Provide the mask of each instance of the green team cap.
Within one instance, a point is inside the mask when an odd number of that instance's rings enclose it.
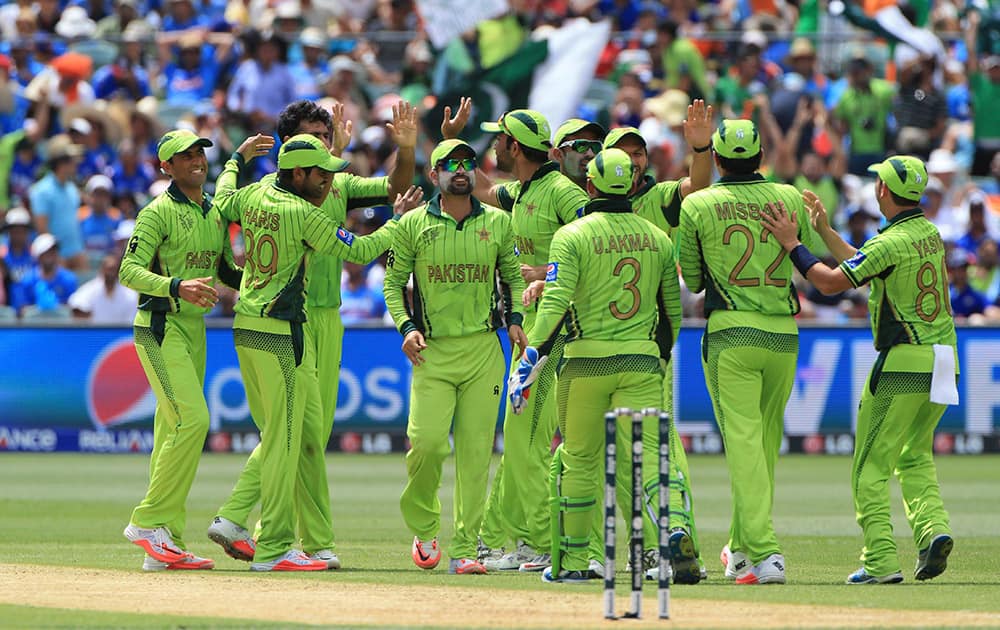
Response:
[[[594,131],[598,136],[598,138],[602,138],[606,135],[606,131],[600,124],[576,118],[571,118],[562,124],[557,130],[555,134],[553,143],[555,147],[559,147],[566,138],[571,135],[576,134],[588,129]]]
[[[928,177],[925,165],[920,159],[912,156],[901,155],[891,157],[880,163],[869,166],[868,171],[876,174],[893,193],[908,200],[919,202],[928,181]]]
[[[465,142],[459,139],[449,139],[441,142],[435,147],[430,156],[430,165],[434,168],[440,161],[452,156],[450,155],[460,148],[464,148],[474,157],[476,157],[476,152],[472,146]]]
[[[761,151],[760,138],[757,128],[752,121],[741,119],[724,119],[712,137],[712,146],[715,152],[722,157],[733,159],[747,159],[755,156]]]
[[[637,138],[645,148],[647,143],[638,129],[634,127],[621,127],[610,130],[605,137],[603,145],[605,149],[614,147],[625,138],[631,136]]]
[[[183,129],[177,129],[168,132],[162,136],[157,145],[157,154],[158,158],[161,162],[170,160],[175,154],[183,152],[187,150],[196,144],[203,147],[209,147],[213,146],[213,142],[206,138],[201,137],[189,130]]]
[[[480,124],[480,130],[490,133],[504,133],[513,137],[516,141],[525,146],[542,151],[548,151],[552,146],[550,139],[551,133],[549,123],[542,114],[533,110],[520,109],[503,113],[495,124],[486,122]]]
[[[297,167],[304,168],[317,167],[323,170],[334,173],[343,171],[349,166],[349,162],[331,154],[326,146],[317,138],[310,134],[298,134],[290,138],[282,145],[278,158],[278,168],[283,171]]]
[[[624,196],[630,192],[633,184],[633,167],[631,159],[624,151],[616,148],[609,148],[601,151],[588,163],[587,170],[588,179],[598,191],[611,195]]]

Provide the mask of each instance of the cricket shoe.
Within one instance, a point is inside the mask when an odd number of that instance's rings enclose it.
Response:
[[[489,571],[501,571],[518,570],[522,564],[534,559],[537,555],[531,547],[524,543],[519,541],[513,551],[502,554],[499,558],[484,559],[483,564]]]
[[[643,551],[643,565],[645,580],[658,581],[659,577],[659,554],[657,549],[647,549]],[[631,573],[631,560],[627,560],[625,568],[626,573]],[[603,568],[596,561],[592,561],[591,570],[595,562],[600,567],[599,576],[604,578]],[[673,574],[672,569],[668,562],[667,569],[667,574],[668,580]]]
[[[592,580],[600,579],[596,572],[590,569],[584,570],[569,570],[563,569],[555,576],[552,575],[552,567],[550,566],[543,569],[541,577],[542,581],[548,583],[586,583]]]
[[[296,549],[291,549],[282,556],[271,561],[263,562],[253,562],[250,567],[251,571],[263,572],[272,571],[280,572],[299,571],[323,571],[328,569],[327,561],[321,560],[314,560],[301,551]]]
[[[327,565],[327,569],[333,570],[341,568],[341,562],[338,556],[331,549],[323,549],[307,555],[310,559],[315,560],[324,561]]]
[[[496,560],[504,556],[506,552],[504,547],[492,548],[485,544],[481,537],[479,538],[477,548],[477,560],[481,563],[488,559]]]
[[[670,555],[670,562],[673,573],[673,580],[675,584],[698,584],[701,579],[701,570],[695,550],[693,541],[689,533],[682,528],[676,528],[670,534],[668,541],[668,547]]]
[[[535,572],[542,571],[552,563],[551,556],[549,553],[543,553],[534,555],[526,561],[519,565],[518,570],[521,572]]]
[[[895,584],[903,582],[904,578],[901,572],[897,572],[881,577],[869,574],[863,566],[848,576],[846,580],[846,584]]]
[[[248,530],[230,520],[220,516],[216,516],[207,531],[207,537],[222,547],[227,555],[237,560],[252,561],[255,554],[256,545]]]
[[[177,547],[172,538],[170,531],[165,527],[159,527],[148,529],[139,527],[131,523],[123,531],[124,536],[131,542],[143,548],[147,554],[157,560],[168,564],[181,561],[187,553]]]
[[[942,534],[934,537],[928,547],[919,551],[915,572],[915,579],[921,581],[931,579],[941,574],[946,570],[948,557],[954,548],[954,539],[949,534]]]
[[[479,575],[487,573],[487,568],[474,559],[468,558],[460,558],[458,559],[452,558],[449,563],[449,573],[461,575]]]
[[[785,561],[783,555],[779,554],[772,554],[759,563],[755,565],[748,571],[736,578],[736,583],[744,585],[749,584],[786,584],[785,571]]]
[[[708,579],[708,574],[707,567],[699,555],[698,560],[700,580],[704,581]]]
[[[162,562],[147,554],[144,559],[142,570],[147,571],[178,570],[209,570],[214,568],[215,564],[213,560],[206,558],[199,557],[191,553],[185,553],[181,560],[171,563]]]
[[[732,552],[727,544],[723,548],[720,554],[720,559],[725,569],[724,575],[726,579],[735,580],[751,569],[751,564],[746,554],[742,552]]]
[[[596,575],[600,578],[605,578],[605,573],[604,564],[598,560],[591,559],[589,562],[588,570]]]
[[[436,538],[429,541],[422,541],[415,536],[413,542],[411,552],[412,557],[415,564],[422,569],[432,569],[436,567],[440,561],[441,557],[441,552]]]

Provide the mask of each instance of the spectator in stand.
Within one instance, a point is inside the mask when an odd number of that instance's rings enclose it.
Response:
[[[829,118],[822,102],[805,95],[800,98],[791,126],[778,143],[774,174],[801,191],[808,189],[814,192],[832,213],[840,208],[840,182],[846,171],[846,162],[840,138],[829,123]],[[825,133],[829,143],[830,154],[821,155],[815,147],[819,133]]]
[[[140,5],[139,0],[113,0],[114,12],[98,21],[97,26],[96,37],[102,39],[113,40],[120,35],[125,41],[129,26],[135,24],[152,30],[151,26],[140,17],[139,9]]]
[[[162,36],[158,38],[161,60],[173,60],[166,63],[162,72],[163,93],[165,101],[172,105],[190,105],[209,100],[213,97],[222,69],[222,62],[229,54],[231,47],[222,43],[217,48],[203,43],[203,38],[196,33],[188,33],[180,37]],[[170,54],[172,43],[176,43],[175,53]]]
[[[28,211],[22,207],[16,207],[8,210],[4,219],[3,230],[6,236],[6,250],[3,259],[7,272],[7,276],[11,284],[17,284],[31,273],[35,263],[30,251],[31,223],[31,217]]]
[[[931,152],[930,157],[926,164],[928,175],[933,178],[937,178],[941,183],[944,196],[942,206],[947,209],[958,207],[964,195],[964,189],[962,185],[964,174],[953,152],[946,148],[938,148]],[[964,229],[964,225],[959,227]]]
[[[971,254],[965,250],[956,248],[949,252],[947,256],[947,266],[950,288],[950,301],[953,314],[956,320],[968,318],[973,315],[982,315],[989,304],[985,296],[971,287],[968,281],[968,268],[974,260]]]
[[[96,22],[89,17],[86,7],[76,5],[70,5],[63,10],[55,27],[55,33],[67,43],[73,43],[93,38],[97,28]]]
[[[984,241],[994,238],[995,234],[988,224],[986,214],[986,199],[982,192],[977,190],[968,196],[968,220],[967,229],[964,234],[955,241],[955,246],[968,252],[977,252]]]
[[[986,298],[989,303],[994,304],[1000,297],[1000,255],[998,255],[998,245],[995,240],[988,238],[983,240],[976,251],[976,263],[969,269],[968,280],[969,284]]]
[[[35,8],[38,31],[54,35],[56,32],[56,28],[61,16],[61,0],[38,0]]]
[[[79,208],[78,217],[86,251],[92,256],[111,252],[114,246],[113,235],[122,219],[120,210],[112,206],[113,183],[111,179],[104,175],[98,174],[92,176],[87,182],[85,188],[85,199],[88,203]]]
[[[817,58],[815,48],[810,40],[805,37],[796,37],[790,47],[787,59],[787,64],[790,71],[802,77],[804,81],[804,90],[807,95],[819,100],[827,109],[831,109],[836,105],[830,99],[831,89],[830,80],[821,72],[816,69]]]
[[[32,241],[31,254],[36,261],[36,266],[12,288],[11,305],[23,316],[25,307],[34,306],[40,311],[48,312],[56,310],[67,302],[68,298],[77,289],[77,282],[74,274],[60,265],[59,247],[55,237],[48,233],[41,233]]]
[[[367,98],[362,88],[365,81],[365,70],[347,55],[336,55],[328,63],[329,77],[323,87],[325,96],[343,105],[345,119],[350,120],[355,130],[363,129],[368,116],[370,102]]]
[[[112,178],[114,185],[115,195],[126,194],[134,195],[139,194],[145,195],[150,185],[156,177],[156,173],[151,165],[146,161],[140,160],[134,142],[129,138],[124,138],[118,146],[117,160],[112,166]]]
[[[71,142],[83,148],[83,154],[78,162],[75,179],[82,182],[96,174],[104,172],[104,168],[107,164],[107,156],[98,143],[93,125],[84,117],[75,117],[70,120],[66,130]]]
[[[41,140],[41,131],[34,119],[28,119],[23,123],[23,128],[3,136],[0,140],[0,208],[26,203],[28,199],[28,189],[40,178],[43,162],[36,149],[36,144]]]
[[[975,154],[971,171],[972,175],[984,176],[989,174],[991,161],[1000,150],[1000,118],[993,109],[1000,100],[1000,49],[979,50],[988,44],[976,40],[981,20],[979,7],[970,6],[967,22],[966,45],[968,51],[967,66],[974,118]],[[981,57],[979,52],[986,52]],[[998,46],[993,41],[992,46]]]
[[[963,227],[957,219],[952,208],[945,204],[945,189],[940,179],[930,175],[928,182],[925,188],[921,204],[925,217],[937,227],[944,241],[952,243],[963,234]]]
[[[379,287],[373,286],[367,282],[366,266],[346,261],[344,261],[344,271],[348,281],[342,285],[340,314],[342,321],[345,326],[381,323],[385,317],[386,308],[383,294]]]
[[[324,53],[328,39],[319,28],[310,27],[303,30],[298,39],[301,49],[302,58],[289,66],[289,71],[295,81],[296,95],[296,100],[318,100],[322,95],[321,87],[327,78],[327,61]]]
[[[842,95],[833,112],[840,133],[850,136],[851,145],[847,169],[852,175],[867,176],[869,166],[884,159],[887,148],[886,144],[887,120],[892,108],[892,101],[895,90],[891,83],[873,77],[873,65],[864,55],[853,57],[848,63],[848,76],[849,86]]]
[[[59,118],[58,114],[61,109],[70,105],[91,105],[96,99],[93,88],[87,80],[93,72],[93,64],[90,58],[79,53],[71,52],[52,59],[50,64],[37,74],[25,89],[24,96],[35,104],[36,109],[46,105],[52,109],[49,121],[48,132],[59,131]]]
[[[97,70],[92,80],[97,98],[107,100],[118,98],[136,101],[151,94],[149,75],[143,64],[144,59],[143,48],[144,43],[152,40],[152,30],[145,23],[136,21],[129,25],[121,36],[122,54],[112,63]]]
[[[762,64],[760,47],[753,43],[740,44],[735,58],[735,62],[727,74],[719,79],[715,88],[722,118],[733,119],[749,119],[757,121],[757,106],[754,101],[755,96],[766,92],[766,86],[760,79]]]
[[[691,99],[703,99],[710,101],[713,93],[705,71],[705,60],[698,48],[686,37],[679,35],[677,23],[668,19],[660,22],[657,28],[657,47],[662,50],[661,57],[665,87],[669,89],[680,89],[688,94]]]
[[[131,218],[121,221],[112,236],[113,243],[112,253],[120,260],[124,254],[124,249],[134,230],[135,226],[135,220]]]
[[[102,258],[99,274],[81,286],[69,297],[67,302],[75,319],[85,320],[93,324],[130,326],[137,312],[138,295],[135,291],[121,285],[118,278],[118,271],[120,258],[114,255],[107,255]]]
[[[881,219],[881,215],[869,209],[866,203],[859,203],[847,208],[847,217],[845,229],[839,233],[844,240],[856,249],[860,249],[863,244],[876,235],[875,227]]]
[[[911,58],[907,64],[898,68],[899,86],[893,102],[893,113],[898,127],[895,148],[897,153],[915,155],[925,160],[933,149],[940,144],[944,134],[948,114],[945,94],[935,86],[936,60],[934,56],[917,56]]]
[[[16,0],[16,2],[11,2],[0,6],[0,36],[5,41],[11,41],[17,38],[19,35],[16,23],[18,17],[24,9],[33,13],[34,0]]]
[[[251,131],[273,128],[275,120],[282,110],[296,98],[294,80],[286,64],[287,54],[287,44],[274,33],[261,35],[251,31],[246,38],[246,44],[250,58],[240,64],[227,91],[226,103],[229,111],[245,115]]]
[[[206,17],[199,14],[191,0],[164,0],[163,7],[166,12],[162,19],[161,27],[164,32],[185,31],[209,26]]]
[[[375,34],[384,32],[403,31],[415,31],[418,27],[418,17],[412,0],[378,0],[376,16],[366,27],[366,32]],[[392,80],[398,82],[404,56],[407,41],[395,38],[379,42],[375,55],[378,66],[386,72],[395,75]]]
[[[57,135],[48,141],[48,160],[49,172],[29,189],[30,204],[39,233],[50,233],[59,243],[68,268],[81,271],[87,267],[87,259],[84,253],[83,241],[75,211],[80,207],[80,193],[73,179],[83,148],[71,142],[67,135]]]

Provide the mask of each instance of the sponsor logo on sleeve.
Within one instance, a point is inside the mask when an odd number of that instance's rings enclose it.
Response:
[[[557,281],[558,271],[558,262],[551,262],[547,264],[546,273],[546,282],[553,282]]]
[[[352,233],[340,226],[337,230],[336,237],[347,246],[352,246],[355,237]]]
[[[863,251],[858,250],[855,255],[846,261],[846,265],[853,270],[857,268],[866,258],[866,256]]]

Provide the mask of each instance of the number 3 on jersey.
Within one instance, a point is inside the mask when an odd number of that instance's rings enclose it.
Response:
[[[244,272],[250,275],[246,280],[246,286],[258,289],[265,287],[271,280],[278,268],[278,248],[273,236],[269,234],[263,234],[258,239],[250,229],[244,228],[246,256]]]
[[[641,295],[636,285],[641,277],[641,265],[637,259],[629,257],[619,260],[612,273],[616,277],[622,277],[627,266],[631,268],[631,278],[624,283],[622,288],[624,292],[631,294],[631,307],[627,310],[623,310],[629,299],[623,296],[620,300],[609,302],[609,309],[613,317],[620,320],[627,320],[634,316],[640,309]],[[624,300],[625,304],[620,304]]]

